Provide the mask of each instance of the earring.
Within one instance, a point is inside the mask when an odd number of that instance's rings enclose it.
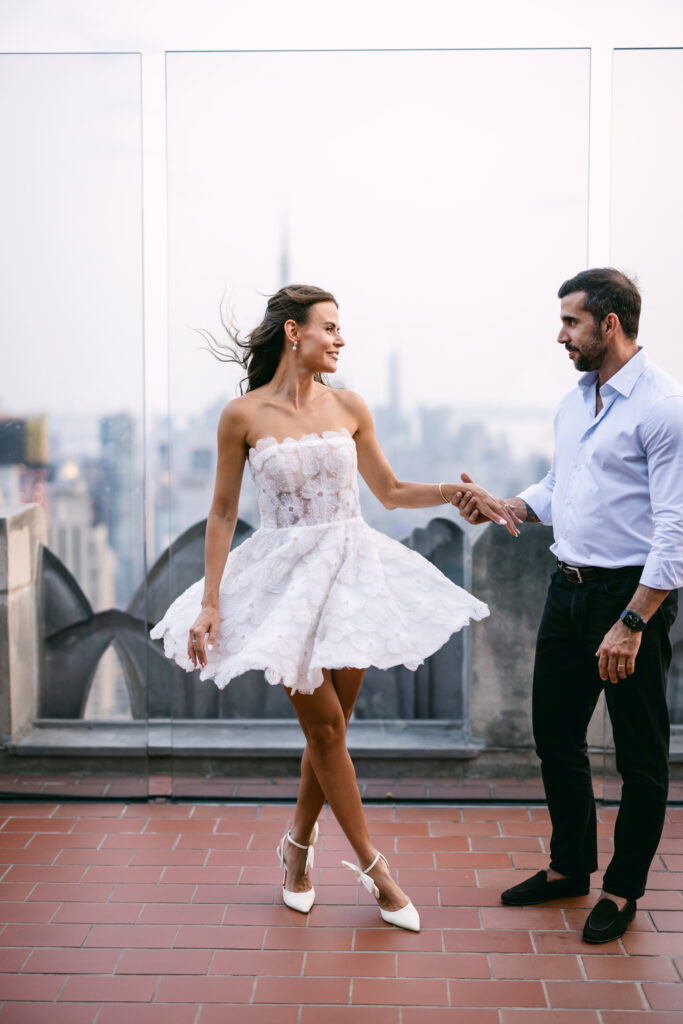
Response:
[[[292,345],[292,351],[296,351],[297,349],[298,342],[295,340]]]

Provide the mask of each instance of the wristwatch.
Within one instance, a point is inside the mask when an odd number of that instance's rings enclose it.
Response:
[[[626,609],[621,613],[620,618],[626,627],[632,631],[642,631],[646,628],[646,623],[638,613],[630,609]]]

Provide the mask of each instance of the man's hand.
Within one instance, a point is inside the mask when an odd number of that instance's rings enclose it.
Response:
[[[459,511],[462,518],[474,525],[480,525],[488,521],[501,522],[499,513],[502,512],[508,531],[514,536],[518,535],[517,525],[522,521],[508,502],[493,498],[475,485],[467,473],[461,473],[461,479],[465,485],[470,484],[469,489],[466,485],[462,490],[457,490],[451,498],[451,502]],[[493,509],[499,514],[494,518]]]
[[[604,681],[608,680],[614,684],[634,672],[636,657],[641,643],[642,633],[630,630],[619,620],[611,628],[603,639],[595,655],[599,660],[599,670],[600,678]]]

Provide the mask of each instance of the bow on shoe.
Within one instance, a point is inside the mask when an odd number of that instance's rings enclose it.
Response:
[[[355,865],[342,859],[341,864],[352,871],[357,881],[371,894],[375,896],[375,898],[379,898],[380,894],[378,887],[372,877],[361,869],[359,865]],[[376,861],[371,866],[373,866]]]

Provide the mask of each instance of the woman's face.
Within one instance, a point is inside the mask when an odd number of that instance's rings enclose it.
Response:
[[[340,333],[338,308],[333,301],[324,301],[310,307],[308,321],[304,324],[288,322],[292,327],[291,336],[297,340],[297,348],[294,353],[299,363],[312,372],[331,373],[336,372],[340,351],[345,343]]]

